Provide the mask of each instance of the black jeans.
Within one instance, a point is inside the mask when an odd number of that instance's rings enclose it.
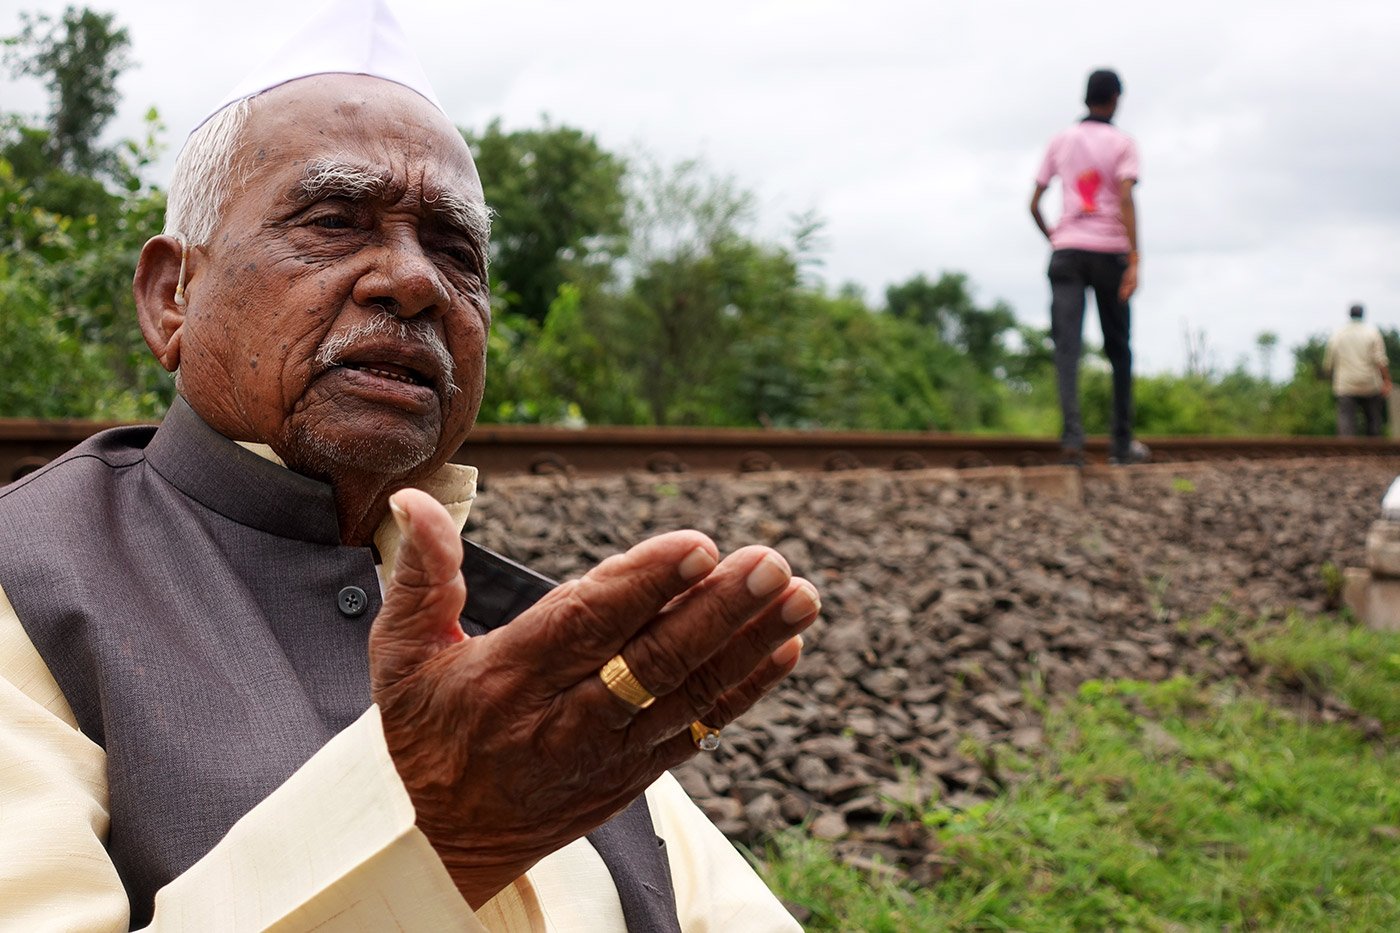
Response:
[[[1052,291],[1051,328],[1063,424],[1061,443],[1064,448],[1079,450],[1084,446],[1084,434],[1079,405],[1078,371],[1082,348],[1082,334],[1086,287],[1094,290],[1104,342],[1104,349],[1112,369],[1113,405],[1111,424],[1111,457],[1127,458],[1131,446],[1133,415],[1129,304],[1118,300],[1118,293],[1127,264],[1127,255],[1061,248],[1052,253],[1048,271]]]
[[[1365,421],[1365,436],[1380,437],[1383,418],[1384,396],[1378,394],[1371,396],[1340,396],[1336,398],[1338,430],[1338,435],[1345,437],[1357,436],[1356,416],[1359,408],[1364,415]]]

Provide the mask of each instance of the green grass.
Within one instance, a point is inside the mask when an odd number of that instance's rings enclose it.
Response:
[[[924,819],[941,837],[949,867],[941,881],[923,890],[879,881],[835,862],[825,846],[795,835],[779,840],[764,871],[780,895],[812,912],[807,927],[814,930],[1148,930],[1245,929],[1400,930],[1400,799],[1400,746],[1394,735],[1371,741],[1351,725],[1308,723],[1228,684],[1205,688],[1181,678],[1165,683],[1090,682],[1047,714],[1047,752],[1026,767],[1025,779],[996,800],[963,813],[936,809]],[[1259,648],[1344,692],[1356,706],[1394,726],[1400,667],[1392,639],[1327,623],[1296,622],[1272,633]]]
[[[1280,677],[1299,682],[1316,691],[1337,694],[1362,713],[1376,718],[1390,731],[1400,730],[1400,633],[1375,632],[1340,619],[1291,617],[1283,624],[1262,629],[1250,639],[1250,655],[1273,667]]]

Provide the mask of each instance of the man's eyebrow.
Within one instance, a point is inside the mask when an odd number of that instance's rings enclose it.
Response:
[[[388,169],[378,169],[334,159],[319,159],[309,162],[295,190],[295,199],[301,201],[309,201],[324,197],[343,197],[357,200],[380,195],[386,190],[392,179],[392,172]]]
[[[489,239],[491,223],[491,211],[483,203],[466,198],[453,191],[440,191],[424,200],[425,206],[447,224],[483,246]]]

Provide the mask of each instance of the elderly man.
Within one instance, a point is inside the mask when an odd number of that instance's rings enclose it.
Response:
[[[336,66],[255,92],[222,109],[189,140],[171,186],[168,232],[145,245],[134,283],[142,330],[158,359],[178,376],[179,398],[160,427],[107,431],[0,494],[0,926],[9,929],[442,929],[765,930],[797,925],[668,775],[793,669],[820,601],[772,549],[747,546],[723,558],[706,536],[689,530],[656,537],[558,587],[461,539],[475,472],[447,462],[471,429],[481,396],[487,325],[486,210],[470,153],[450,121],[418,87]]]

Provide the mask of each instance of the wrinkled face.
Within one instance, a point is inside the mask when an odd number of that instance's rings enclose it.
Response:
[[[397,476],[419,475],[446,460],[467,435],[480,404],[489,313],[483,197],[468,148],[448,120],[416,93],[391,82],[361,76],[325,75],[296,81],[255,98],[235,166],[236,181],[214,235],[192,257],[180,365],[182,393],[205,418],[230,437],[269,443],[292,468],[314,475],[333,475],[348,469]]]

